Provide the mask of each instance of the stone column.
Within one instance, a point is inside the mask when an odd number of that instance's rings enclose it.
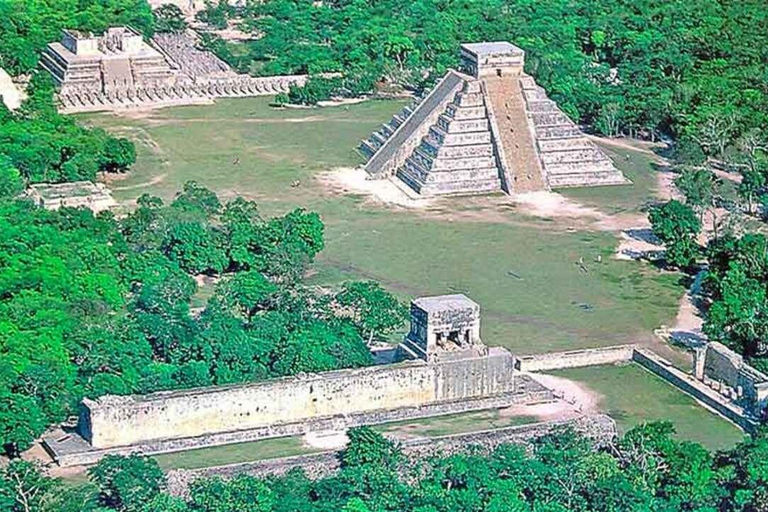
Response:
[[[697,347],[694,352],[693,365],[693,369],[694,377],[698,380],[704,380],[705,374],[705,369],[706,347]]]

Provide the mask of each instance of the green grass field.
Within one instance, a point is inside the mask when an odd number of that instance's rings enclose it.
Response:
[[[271,439],[191,450],[160,455],[154,457],[162,468],[166,470],[175,469],[194,469],[232,464],[311,453],[317,451],[302,444],[301,439],[297,437]]]
[[[551,374],[570,379],[585,385],[602,396],[599,407],[616,420],[621,431],[625,431],[633,426],[644,422],[662,420],[672,421],[680,438],[700,442],[712,450],[730,448],[743,438],[743,433],[735,426],[699,405],[694,399],[681,392],[660,378],[637,365],[631,364],[620,366],[609,366],[578,368],[551,372]]]
[[[110,185],[125,206],[146,192],[169,200],[185,181],[194,179],[228,199],[238,194],[257,201],[265,215],[279,214],[300,206],[319,212],[326,226],[326,248],[319,256],[309,282],[334,285],[348,279],[375,279],[404,299],[427,294],[466,293],[482,305],[483,338],[488,344],[506,346],[519,355],[654,340],[653,329],[674,319],[683,290],[678,274],[663,272],[649,265],[611,259],[617,240],[613,233],[594,230],[588,224],[528,217],[503,200],[485,201],[481,198],[443,201],[425,211],[380,205],[361,196],[330,191],[316,179],[320,173],[339,167],[354,167],[363,161],[355,150],[356,144],[404,104],[397,101],[377,101],[335,108],[282,110],[270,109],[268,97],[220,101],[214,105],[164,109],[126,117],[104,114],[81,116],[87,122],[133,138],[138,142],[138,161],[131,173]],[[684,438],[701,440],[714,447],[732,444],[738,436],[736,429],[696,405],[693,401],[639,368],[610,368],[576,370],[563,374],[582,381],[605,396],[603,405],[625,428],[645,419],[666,418],[675,422]],[[565,191],[567,197],[610,214],[635,213],[656,194],[656,177],[651,157],[641,152],[609,150],[634,185]],[[163,467],[197,467],[294,454],[307,450],[296,437],[158,456]],[[416,421],[382,427],[409,433],[433,435],[500,426],[498,412]],[[211,291],[207,286],[195,298],[199,307]],[[584,260],[588,273],[575,263]]]
[[[349,279],[376,279],[405,299],[420,295],[465,292],[483,307],[483,337],[489,344],[506,346],[520,354],[649,340],[653,329],[673,318],[682,289],[675,274],[665,273],[646,265],[610,259],[617,241],[612,233],[568,230],[557,223],[523,216],[508,204],[483,205],[477,198],[466,205],[451,201],[425,212],[372,204],[361,197],[330,192],[314,179],[321,172],[340,166],[356,166],[362,161],[353,148],[402,104],[398,101],[377,101],[335,108],[277,110],[269,107],[269,98],[224,100],[213,106],[197,106],[155,110],[143,116],[121,117],[105,114],[85,116],[86,121],[135,138],[139,143],[138,163],[126,179],[111,183],[117,198],[127,203],[147,192],[169,200],[185,181],[193,178],[227,198],[237,194],[256,200],[265,214],[281,213],[300,205],[320,213],[326,225],[326,249],[319,255],[312,283],[333,284]],[[639,152],[630,161],[634,186],[592,190],[603,201],[619,196],[629,204],[652,192],[653,177],[649,159]],[[584,274],[575,263],[582,257],[590,271]],[[300,180],[300,187],[290,187],[293,180]]]

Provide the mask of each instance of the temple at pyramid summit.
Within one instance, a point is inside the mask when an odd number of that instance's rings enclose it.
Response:
[[[461,45],[461,71],[449,70],[430,92],[397,114],[360,145],[360,151],[367,159],[364,170],[373,178],[392,178],[400,181],[421,196],[482,194],[500,191],[516,194],[559,188],[629,184],[607,155],[570,120],[523,69],[525,51],[507,42],[486,42]]]

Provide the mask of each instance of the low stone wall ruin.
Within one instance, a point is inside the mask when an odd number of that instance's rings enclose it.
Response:
[[[541,354],[525,356],[518,356],[518,369],[525,372],[542,372],[560,369],[612,364],[631,361],[636,347],[632,345],[623,345],[594,349],[589,349]]]
[[[747,432],[754,432],[760,423],[751,409],[746,409],[732,396],[719,392],[691,374],[677,368],[672,363],[648,349],[634,345],[624,345],[594,349],[590,349],[517,357],[518,369],[525,372],[543,372],[561,369],[633,362],[648,370],[695,399],[708,408],[732,422]],[[711,374],[719,370],[724,379],[730,378],[734,382],[744,382],[740,372],[736,367],[728,363],[728,358],[712,356],[709,361]],[[700,366],[704,364],[701,358]]]
[[[449,435],[436,437],[405,440],[401,444],[402,452],[415,464],[418,460],[437,455],[448,455],[478,448],[484,453],[488,453],[502,444],[523,444],[528,445],[534,440],[561,428],[572,428],[591,439],[596,447],[608,446],[617,436],[617,428],[614,420],[605,414],[596,414],[565,420],[559,420],[474,432]],[[173,470],[168,473],[169,491],[175,495],[184,495],[187,491],[189,484],[196,479],[214,477],[230,478],[242,474],[257,476],[264,476],[274,474],[280,475],[296,468],[302,468],[310,478],[316,479],[332,475],[339,469],[339,451],[325,451],[318,453],[192,470]]]
[[[670,362],[650,350],[639,348],[634,351],[633,361],[662,378],[666,381],[694,398],[709,408],[732,422],[747,432],[754,432],[760,424],[745,409],[733,402],[727,397],[712,389],[703,382],[697,379],[692,375],[677,368]]]
[[[264,77],[245,77],[239,76],[223,78],[197,83],[181,83],[174,85],[167,85],[150,89],[142,88],[135,88],[107,93],[71,88],[58,95],[60,113],[70,113],[87,112],[125,108],[135,108],[182,105],[207,101],[218,98],[263,96],[287,93],[292,85],[302,86],[308,78],[304,75]]]

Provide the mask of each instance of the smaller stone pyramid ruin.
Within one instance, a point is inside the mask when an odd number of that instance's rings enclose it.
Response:
[[[450,70],[427,95],[402,110],[360,145],[360,151],[368,160],[364,168],[372,178],[396,178],[421,196],[482,194],[500,191],[513,194],[568,187],[627,184],[627,180],[608,157],[557,106],[523,69],[524,52],[509,42],[462,44],[462,72]]]

